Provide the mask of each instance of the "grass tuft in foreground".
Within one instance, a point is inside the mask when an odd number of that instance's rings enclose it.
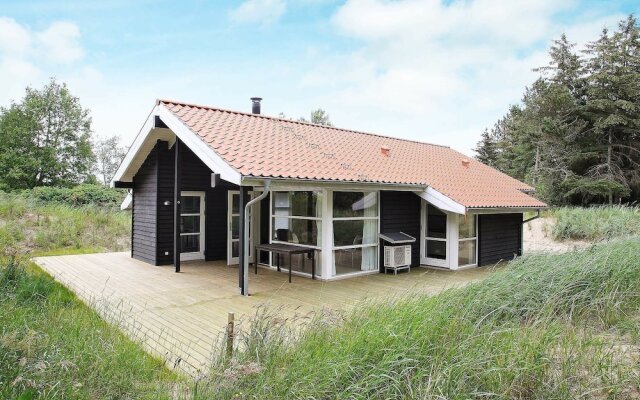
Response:
[[[14,259],[4,259],[0,265],[0,398],[18,398],[22,399],[49,398],[87,399],[104,398],[170,398],[171,392],[184,393],[185,384],[163,366],[163,362],[150,356],[137,344],[128,339],[114,327],[106,323],[92,310],[81,302],[69,291],[54,281],[33,264],[26,266]]]
[[[220,364],[200,386],[202,397],[236,398],[442,398],[453,399],[484,398],[513,399],[638,398],[640,386],[639,324],[640,296],[640,240],[634,238],[595,246],[591,249],[559,255],[539,255],[521,258],[483,281],[461,289],[453,289],[436,296],[404,298],[394,302],[363,305],[337,322],[319,319],[297,334],[281,323],[276,314],[262,313],[256,317],[234,359]]]
[[[640,207],[636,206],[600,206],[588,208],[568,207],[563,207],[552,210],[552,215],[555,219],[555,223],[552,231],[553,237],[558,240],[569,239],[590,240],[588,241],[604,240],[635,235],[640,237]]]

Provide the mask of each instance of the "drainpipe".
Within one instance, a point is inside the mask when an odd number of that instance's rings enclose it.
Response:
[[[243,285],[241,289],[241,294],[245,296],[249,295],[248,291],[249,261],[249,252],[250,248],[249,237],[249,227],[250,221],[249,216],[250,208],[253,204],[257,203],[266,197],[269,193],[271,180],[264,180],[264,190],[260,195],[247,203],[244,210],[244,218],[243,239],[244,243],[243,250]],[[259,257],[256,253],[254,256]]]

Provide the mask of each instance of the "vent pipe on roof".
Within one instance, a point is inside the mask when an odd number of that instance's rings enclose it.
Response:
[[[258,97],[251,97],[252,105],[252,113],[255,114],[261,114],[261,102],[262,98]]]

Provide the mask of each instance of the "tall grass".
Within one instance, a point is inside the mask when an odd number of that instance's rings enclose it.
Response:
[[[639,367],[637,358],[638,342],[623,332],[639,332],[638,313],[640,306],[640,242],[636,238],[596,246],[588,250],[560,255],[539,255],[521,258],[485,280],[462,289],[453,289],[436,296],[403,298],[389,303],[365,304],[336,323],[320,318],[298,334],[283,325],[276,315],[265,313],[257,317],[232,361],[227,360],[212,371],[206,386],[211,392],[205,395],[223,398],[401,398],[450,399],[486,398],[512,399],[634,398],[640,388]]]
[[[146,354],[139,345],[126,338],[118,329],[106,323],[92,310],[81,302],[69,291],[31,264],[26,268],[14,259],[4,259],[0,265],[0,399],[68,398],[73,399],[128,398],[169,399],[173,391],[185,393],[186,384],[166,369],[163,362]]]
[[[66,205],[61,203],[45,203],[21,195],[0,193],[0,246],[18,253],[40,252],[58,249],[91,248],[107,250],[124,250],[129,247],[130,239],[130,213],[111,206],[99,206],[95,205],[75,206]]]
[[[62,254],[107,250],[121,250],[127,248],[130,235],[130,215],[108,206],[72,206],[59,203],[47,203],[21,195],[0,193],[0,399],[60,398],[83,399],[106,398],[178,398],[188,392],[186,383],[165,369],[163,361],[153,358],[143,351],[141,346],[125,337],[119,330],[103,321],[97,313],[81,302],[68,290],[56,282],[34,265],[20,260],[21,255],[37,253]]]
[[[601,206],[588,208],[568,207],[557,208],[552,211],[552,216],[555,220],[552,232],[554,238],[559,240],[566,239],[579,239],[593,241],[635,235],[640,235],[640,207],[636,206]]]

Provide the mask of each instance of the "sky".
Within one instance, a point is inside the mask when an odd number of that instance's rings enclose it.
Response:
[[[52,77],[67,84],[83,106],[90,109],[96,136],[119,135],[127,146],[137,134],[157,98],[162,98],[249,112],[253,95],[263,97],[262,114],[308,118],[311,109],[322,108],[329,113],[334,126],[445,145],[470,155],[482,132],[507,112],[510,105],[518,103],[525,88],[538,77],[532,69],[548,63],[547,47],[564,32],[571,41],[580,44],[596,39],[604,27],[615,28],[618,21],[630,13],[640,12],[638,0],[517,0],[408,0],[404,1],[362,0],[333,1],[329,0],[162,1],[158,0],[71,1],[0,1],[0,107],[21,99],[27,86],[39,88]]]

